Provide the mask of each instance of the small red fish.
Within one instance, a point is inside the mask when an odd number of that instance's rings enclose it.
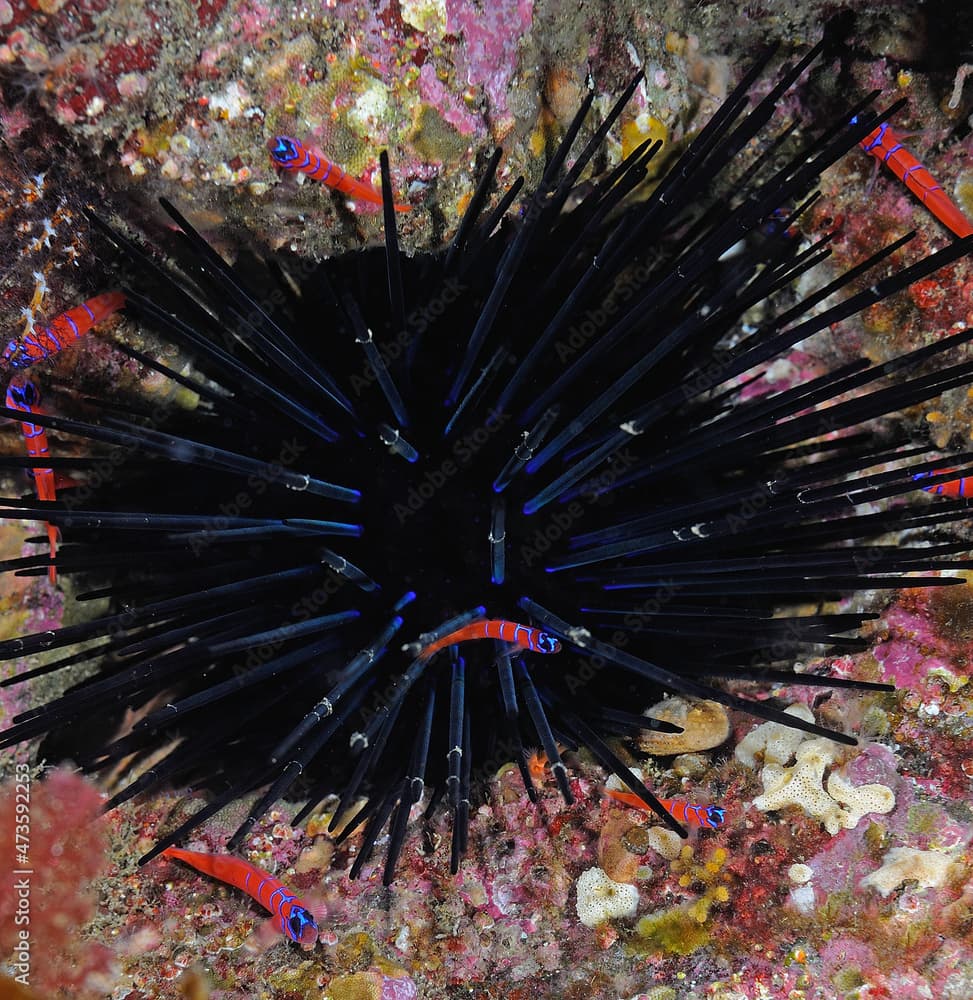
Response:
[[[253,864],[232,855],[207,854],[170,847],[163,851],[161,856],[177,859],[204,873],[242,890],[256,900],[273,915],[273,923],[277,930],[307,949],[317,943],[318,927],[310,910],[278,880]]]
[[[526,650],[543,654],[555,654],[561,650],[561,643],[553,636],[537,629],[510,621],[501,620],[482,620],[466,625],[431,643],[420,651],[419,658],[428,659],[443,648],[457,643],[482,639],[495,639],[516,645]]]
[[[545,753],[541,750],[533,750],[527,757],[526,765],[529,772],[532,777],[537,780],[543,779],[549,766],[549,762]]]
[[[382,194],[372,186],[352,177],[334,163],[310,151],[298,140],[289,136],[278,135],[269,141],[268,146],[271,156],[277,166],[285,170],[303,173],[338,191],[373,204],[382,205]],[[411,206],[403,204],[394,204],[395,210],[400,212],[411,211]]]
[[[18,340],[10,340],[0,358],[0,369],[21,369],[29,367],[72,345],[99,323],[124,307],[125,298],[120,292],[110,292],[95,296],[57,316],[47,326],[41,326]]]
[[[5,401],[6,407],[30,414],[45,412],[40,408],[40,394],[35,384],[24,376],[15,376],[8,385]],[[40,425],[24,421],[21,425],[28,455],[32,458],[42,459],[49,457],[49,446],[45,428]],[[35,482],[38,499],[44,501],[56,500],[55,475],[51,468],[37,468],[32,469]],[[47,523],[46,528],[50,546],[51,559],[54,559],[59,539],[59,531],[53,524]],[[56,583],[56,569],[52,564],[48,572],[50,583]]]
[[[936,217],[959,237],[965,237],[973,234],[973,226],[960,209],[946,194],[929,172],[902,143],[900,137],[885,121],[859,142],[861,148],[887,166]],[[856,119],[852,119],[852,124],[856,124]]]
[[[659,802],[674,819],[693,828],[717,829],[724,824],[725,812],[722,807],[694,805],[683,800],[660,798]],[[631,792],[612,789],[606,789],[609,796],[625,805],[651,812],[650,807],[638,796]]]
[[[94,326],[124,307],[126,298],[119,292],[110,292],[95,296],[55,317],[48,325],[40,326],[22,338],[9,341],[0,358],[0,370],[19,370],[28,368],[72,345],[91,330]],[[6,407],[28,413],[44,413],[40,406],[40,394],[35,384],[21,376],[15,376],[8,386],[5,398]],[[49,447],[46,432],[42,426],[24,421],[22,427],[29,457],[40,458],[49,456]],[[56,478],[51,468],[35,468],[33,472],[39,500],[56,500]],[[59,529],[48,523],[46,527],[53,560],[59,538]],[[49,580],[56,583],[56,570],[52,565],[49,569]]]
[[[922,487],[924,491],[951,498],[964,498],[973,497],[973,478],[961,477],[953,480]],[[913,480],[917,481],[935,475],[941,475],[956,471],[951,469],[939,469],[937,470],[918,473],[913,476]]]

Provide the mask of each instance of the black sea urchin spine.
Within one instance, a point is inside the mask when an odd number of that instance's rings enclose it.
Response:
[[[301,792],[299,821],[329,794],[359,811],[340,836],[366,822],[356,876],[387,829],[386,882],[391,880],[417,804],[452,814],[452,870],[466,853],[470,807],[484,778],[513,756],[534,799],[523,746],[541,745],[565,800],[573,795],[561,748],[585,746],[675,829],[679,826],[617,756],[610,739],[669,727],[637,713],[663,690],[692,694],[848,744],[854,740],[706,682],[718,678],[884,689],[881,685],[793,672],[793,658],[862,648],[863,611],[779,615],[791,604],[881,588],[949,585],[964,544],[938,531],[969,514],[964,500],[862,506],[917,491],[914,475],[945,463],[881,418],[971,380],[973,363],[942,360],[972,336],[966,331],[877,367],[862,359],[788,389],[757,394],[766,366],[801,341],[970,252],[967,238],[888,276],[879,277],[907,236],[795,302],[792,284],[828,257],[827,238],[802,249],[790,227],[813,200],[814,179],[887,116],[867,111],[873,96],[803,140],[793,122],[766,135],[779,101],[819,52],[815,47],[755,103],[749,95],[772,53],[758,61],[645,201],[631,201],[659,144],[645,144],[583,193],[577,182],[640,81],[633,82],[564,173],[593,101],[588,98],[523,210],[509,214],[523,182],[518,180],[483,218],[500,155],[493,156],[448,249],[408,259],[399,252],[387,157],[382,156],[385,246],[316,265],[287,256],[224,262],[171,204],[163,203],[178,232],[152,252],[93,218],[131,277],[125,300],[143,324],[195,357],[200,379],[177,377],[200,395],[198,409],[154,419],[103,401],[97,421],[38,415],[37,423],[89,439],[93,454],[71,468],[111,460],[113,476],[55,504],[4,499],[0,517],[46,517],[65,532],[57,571],[97,579],[114,610],[90,621],[0,644],[5,660],[98,639],[97,645],[3,681],[10,685],[101,656],[97,674],[13,721],[0,746],[47,734],[41,753],[71,755],[92,771],[143,758],[149,765],[108,806],[168,782],[213,788],[212,801],[160,840],[151,858],[233,800],[265,788],[229,843],[234,848],[278,799]],[[561,638],[561,654],[534,657],[486,640],[422,657],[422,647],[483,616],[530,622]],[[906,529],[938,529],[932,544],[882,545],[881,535]],[[41,574],[48,560],[39,556],[5,565]],[[139,720],[110,739],[126,708]]]

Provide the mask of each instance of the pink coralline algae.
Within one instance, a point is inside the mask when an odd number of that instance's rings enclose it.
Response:
[[[452,88],[445,83],[438,77],[434,66],[430,63],[425,63],[419,71],[419,89],[422,99],[430,105],[437,108],[445,121],[454,127],[461,135],[482,139],[482,130],[477,118],[468,111],[460,98],[456,96]]]
[[[889,639],[877,645],[874,654],[889,681],[904,689],[922,694],[957,688],[960,678],[970,673],[970,653],[965,628],[968,623],[960,617],[969,610],[969,598],[965,593],[935,595],[911,595],[889,611],[887,619]]]
[[[464,36],[464,44],[457,54],[457,65],[461,72],[465,71],[467,83],[483,87],[489,101],[491,117],[498,123],[493,130],[502,136],[514,124],[508,113],[507,98],[518,40],[530,29],[533,13],[533,0],[503,0],[497,3],[484,4],[482,8],[475,7],[464,0],[446,0],[448,31]]]
[[[896,608],[887,618],[891,633],[890,639],[877,645],[874,651],[875,658],[881,665],[886,676],[899,687],[913,692],[936,691],[940,685],[933,679],[944,671],[952,671],[949,661],[942,656],[928,640],[932,639],[932,627],[930,622],[904,608]]]
[[[102,796],[87,782],[65,770],[57,770],[42,780],[31,780],[27,769],[18,767],[16,780],[0,786],[0,829],[6,831],[7,855],[16,871],[0,881],[0,954],[6,957],[13,953],[16,973],[25,975],[24,982],[45,995],[80,999],[104,996],[111,984],[115,966],[111,949],[86,936],[84,928],[96,911],[97,899],[94,882],[105,873],[107,841],[105,826],[98,818]]]

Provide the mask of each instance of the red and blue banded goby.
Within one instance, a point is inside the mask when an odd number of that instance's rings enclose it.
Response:
[[[725,818],[725,811],[722,807],[697,805],[681,800],[658,798],[659,802],[674,819],[692,828],[717,829],[723,825]],[[614,799],[628,806],[646,811],[651,811],[649,806],[637,795],[631,792],[614,789],[607,789],[607,794]]]
[[[28,414],[42,413],[40,406],[40,394],[34,383],[25,377],[18,375],[11,380],[6,391],[5,404],[7,408],[18,410]],[[45,428],[40,425],[25,421],[21,425],[28,456],[37,459],[49,458],[49,446]],[[51,501],[56,500],[55,477],[52,468],[34,467],[33,472],[38,500]],[[47,522],[46,529],[50,545],[51,559],[55,557],[59,535],[58,528]],[[48,572],[51,583],[56,583],[56,570],[52,564]]]
[[[240,858],[230,855],[207,854],[170,847],[163,851],[161,856],[180,860],[201,872],[214,877],[246,892],[272,914],[274,926],[291,940],[307,948],[311,947],[317,942],[318,929],[314,916],[302,902],[279,881],[258,867]]]
[[[0,359],[0,370],[27,368],[71,346],[99,323],[125,306],[124,296],[118,292],[110,292],[95,296],[57,316],[47,325],[36,327],[33,332],[8,343]]]
[[[338,191],[373,204],[382,204],[382,194],[372,186],[352,177],[341,168],[324,157],[312,152],[298,139],[278,134],[268,142],[268,148],[275,163],[284,170],[303,173]],[[409,211],[411,206],[402,204],[394,204],[395,210],[401,212]]]
[[[928,171],[902,143],[899,136],[885,121],[862,139],[859,144],[861,148],[887,166],[930,211],[957,236],[964,237],[973,234],[973,226],[958,206],[950,199]],[[857,115],[850,123],[857,124]]]
[[[956,479],[924,487],[921,488],[926,492],[950,498],[962,498],[973,497],[973,477],[960,477]],[[955,470],[949,469],[937,469],[939,470],[916,473],[912,478],[916,481],[936,475],[947,474]]]
[[[561,643],[553,636],[538,629],[507,620],[481,620],[464,626],[440,638],[422,649],[419,654],[419,659],[428,659],[443,648],[457,643],[483,639],[494,639],[516,645],[528,651],[544,654],[555,654],[561,650]]]

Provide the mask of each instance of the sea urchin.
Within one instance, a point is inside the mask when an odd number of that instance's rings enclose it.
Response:
[[[399,253],[387,158],[383,157],[385,245],[317,264],[291,255],[241,255],[228,265],[169,203],[162,203],[177,228],[150,250],[93,217],[127,279],[126,306],[142,324],[195,358],[198,378],[168,373],[200,396],[195,410],[158,413],[102,400],[94,418],[37,417],[39,423],[92,442],[77,470],[108,464],[112,473],[53,504],[4,499],[3,517],[48,519],[65,533],[57,572],[95,580],[111,611],[82,623],[0,644],[4,660],[88,642],[87,648],[5,680],[8,685],[98,657],[99,670],[63,695],[18,716],[0,746],[48,734],[42,753],[70,755],[92,772],[127,760],[149,764],[107,807],[165,783],[211,786],[213,800],[156,845],[152,858],[231,801],[266,788],[229,844],[231,850],[274,803],[299,791],[308,801],[298,820],[331,793],[367,823],[353,877],[388,827],[385,880],[391,881],[415,805],[452,812],[452,870],[465,853],[470,804],[484,779],[513,757],[534,797],[523,746],[541,745],[565,799],[573,796],[559,748],[584,746],[675,828],[680,828],[611,749],[609,740],[657,725],[639,713],[662,689],[705,698],[849,744],[855,740],[708,683],[721,678],[834,686],[882,687],[793,671],[794,657],[862,648],[863,611],[799,613],[794,604],[883,588],[947,585],[963,543],[948,537],[913,546],[876,542],[888,532],[944,525],[967,517],[965,500],[884,501],[917,491],[914,477],[944,464],[882,417],[970,380],[973,363],[941,360],[972,337],[968,330],[879,366],[860,359],[785,390],[764,385],[767,367],[801,341],[970,252],[969,238],[882,278],[906,236],[796,301],[794,283],[828,258],[827,238],[806,247],[793,233],[818,176],[887,116],[867,110],[874,95],[814,132],[772,123],[778,103],[821,50],[818,45],[757,100],[750,94],[773,53],[761,57],[647,198],[634,197],[659,144],[646,143],[600,180],[579,182],[639,81],[635,80],[565,170],[593,100],[587,98],[534,192],[513,212],[520,182],[485,211],[500,155],[493,155],[449,248],[409,257]],[[465,623],[488,618],[528,623],[559,639],[563,651],[543,657],[485,639],[422,657],[421,650]],[[125,707],[139,720],[111,739]],[[45,572],[46,556],[16,563],[17,568]]]

